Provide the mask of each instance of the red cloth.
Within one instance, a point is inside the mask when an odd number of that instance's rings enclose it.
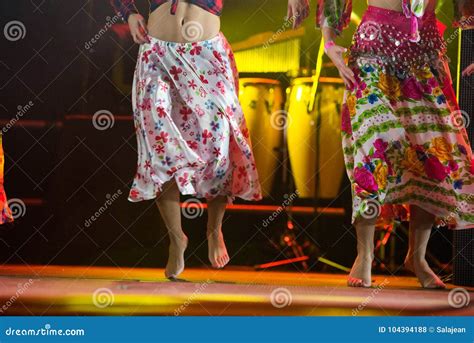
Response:
[[[13,219],[11,211],[9,207],[4,189],[3,183],[4,179],[3,175],[4,165],[4,155],[2,147],[2,137],[0,134],[0,225],[9,222],[13,221]]]

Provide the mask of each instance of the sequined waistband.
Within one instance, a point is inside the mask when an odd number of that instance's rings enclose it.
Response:
[[[370,5],[354,35],[352,45],[350,51],[350,59],[352,62],[361,57],[368,57],[373,58],[386,67],[394,69],[409,69],[423,65],[436,63],[440,58],[444,56],[446,51],[444,42],[438,30],[436,19],[434,12],[428,12],[419,21],[420,42],[413,42],[409,40],[410,34],[410,19],[405,17],[403,13],[376,7]]]

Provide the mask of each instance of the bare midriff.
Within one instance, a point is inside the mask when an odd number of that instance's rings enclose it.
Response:
[[[179,1],[175,15],[170,13],[171,2],[165,3],[153,11],[149,17],[147,26],[149,35],[164,41],[179,42],[192,42],[206,40],[210,39],[218,35],[220,30],[220,17],[205,10],[198,6],[181,1]]]
[[[367,5],[388,9],[402,12],[402,1],[400,0],[369,0]],[[434,11],[436,7],[436,0],[430,0],[429,2],[428,0],[425,10],[425,12]]]

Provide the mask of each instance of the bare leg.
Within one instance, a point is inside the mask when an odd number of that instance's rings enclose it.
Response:
[[[428,212],[416,206],[411,206],[410,209],[409,246],[405,262],[405,267],[415,273],[419,280],[423,288],[445,288],[446,286],[433,271],[429,266],[425,258],[426,250],[430,236],[432,227],[434,223],[434,216]]]
[[[180,193],[175,181],[174,180],[164,184],[162,192],[156,200],[157,205],[168,231],[170,241],[168,261],[166,266],[165,275],[168,278],[176,278],[184,269],[184,252],[187,246],[188,240],[182,229],[181,222]]]
[[[357,257],[350,272],[347,282],[348,286],[357,287],[370,287],[372,282],[371,277],[372,262],[374,257],[374,236],[376,219],[370,219],[358,218],[355,224],[357,239]]]
[[[227,252],[222,231],[222,223],[227,202],[227,198],[224,196],[219,196],[208,201],[208,222],[207,227],[208,249],[208,254],[211,265],[215,268],[223,268],[228,263],[230,259]]]

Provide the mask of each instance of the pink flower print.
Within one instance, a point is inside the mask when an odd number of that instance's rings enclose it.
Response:
[[[457,162],[453,160],[450,160],[448,163],[449,169],[452,171],[457,171],[459,167]]]
[[[184,173],[183,176],[178,177],[178,182],[179,182],[181,187],[183,187],[187,185],[188,183],[188,178],[189,174],[188,173]]]
[[[180,46],[177,50],[178,53],[182,55],[185,54],[186,51],[184,47],[182,46]]]
[[[197,85],[194,80],[190,80],[192,81],[188,81],[188,87],[194,90],[196,89]]]
[[[222,63],[223,62],[222,60],[222,56],[218,51],[214,50],[213,53],[214,57],[220,62]]]
[[[238,169],[238,175],[237,175],[239,179],[245,178],[247,175],[247,171],[245,167],[244,166],[240,166]]]
[[[216,85],[216,86],[220,91],[223,96],[225,93],[225,87],[222,81],[218,81]]]
[[[216,157],[219,157],[221,154],[221,149],[217,147],[215,147],[213,153]]]
[[[149,62],[149,57],[152,52],[152,50],[148,50],[144,52],[142,56],[142,61],[143,61],[148,64]]]
[[[207,91],[203,88],[205,87],[201,87],[199,88],[200,96],[202,97],[206,97],[207,95]]]
[[[202,51],[202,47],[197,45],[193,45],[193,47],[190,52],[191,55],[200,55],[201,51]]]
[[[352,134],[352,130],[350,116],[349,109],[347,105],[347,104],[344,103],[342,108],[341,119],[341,130],[346,133],[350,135]]]
[[[382,151],[382,152],[386,150],[388,146],[388,142],[384,142],[383,140],[379,138],[374,143],[374,147],[378,150]]]
[[[363,167],[356,167],[354,171],[354,178],[358,186],[371,193],[374,193],[378,191],[378,186],[375,180],[375,179],[370,171]]]
[[[150,160],[146,160],[144,166],[145,169],[147,169],[151,168],[151,162]]]
[[[196,105],[195,110],[196,114],[201,117],[205,115],[205,111],[198,105]]]
[[[226,113],[228,116],[229,117],[233,117],[234,111],[231,106],[227,106],[226,109]]]
[[[428,79],[427,84],[432,88],[436,88],[438,85],[438,83],[435,77]]]
[[[421,100],[423,97],[423,90],[422,88],[414,76],[412,76],[404,81],[402,85],[402,92],[405,97],[416,100]]]
[[[171,176],[175,174],[177,170],[177,168],[175,167],[170,168],[167,172],[167,175]]]
[[[425,160],[424,167],[427,176],[431,178],[439,181],[443,181],[446,178],[447,174],[446,170],[442,164],[436,156],[430,156]]]
[[[168,138],[169,134],[163,131],[161,132],[160,133],[160,134],[155,137],[156,141],[160,141],[160,140],[164,142],[162,143],[166,143],[168,142]]]
[[[157,154],[164,154],[165,151],[164,146],[165,145],[159,144],[157,146],[156,144],[155,150]]]
[[[161,91],[166,92],[168,91],[168,86],[165,82],[161,82],[160,80],[159,85],[159,87]]]
[[[139,197],[139,193],[140,195],[139,191],[135,190],[137,189],[132,189],[130,193],[130,197],[133,199],[138,199]]]
[[[185,106],[181,108],[180,113],[182,117],[182,120],[186,122],[189,118],[188,117],[191,113],[192,115],[192,111],[189,107]]]
[[[202,134],[203,142],[203,144],[207,144],[207,139],[209,139],[213,136],[211,132],[206,129],[205,129]]]
[[[147,98],[143,99],[142,105],[141,103],[139,106],[139,108],[144,111],[149,110],[151,110],[151,98]]]
[[[159,117],[162,118],[166,116],[166,112],[164,108],[160,106],[158,108],[157,106],[157,110],[156,108]]]
[[[188,146],[193,150],[197,150],[198,148],[198,143],[196,141],[192,141],[188,140],[187,143]]]
[[[146,84],[145,80],[142,80],[138,82],[137,85],[138,90],[140,90],[140,91],[144,89],[145,88],[145,84]]]
[[[207,79],[206,79],[204,75],[201,74],[200,77],[201,82],[205,84],[208,84],[209,83]]]
[[[179,79],[179,74],[183,73],[182,72],[182,69],[178,67],[174,66],[173,66],[170,71],[170,72],[173,76],[174,80],[178,81]]]

